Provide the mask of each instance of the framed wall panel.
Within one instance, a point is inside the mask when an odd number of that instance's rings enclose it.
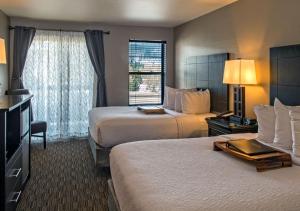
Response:
[[[222,54],[207,55],[197,56],[193,56],[186,58],[184,77],[184,82],[185,88],[209,88],[211,95],[211,112],[223,112],[229,110],[229,89],[227,84],[223,84],[223,74],[225,62],[229,57],[229,53],[224,53]]]
[[[270,104],[273,105],[275,98],[277,98],[287,105],[300,105],[300,45],[292,45],[288,46],[276,47],[270,49]]]

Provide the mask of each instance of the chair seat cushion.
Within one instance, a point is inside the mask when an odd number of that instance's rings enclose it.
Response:
[[[31,134],[41,133],[42,132],[46,132],[47,130],[47,122],[45,121],[35,121],[31,123]]]

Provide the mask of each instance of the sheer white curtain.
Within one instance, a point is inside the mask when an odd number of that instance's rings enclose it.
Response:
[[[48,137],[52,139],[61,138],[65,138],[75,136],[83,136],[87,135],[88,127],[88,111],[92,108],[93,92],[94,71],[87,50],[84,34],[79,32],[71,32],[49,31],[38,30],[28,53],[23,75],[23,80],[25,88],[30,90],[34,97],[32,101],[32,105],[34,120],[43,120],[47,121],[48,127]]]

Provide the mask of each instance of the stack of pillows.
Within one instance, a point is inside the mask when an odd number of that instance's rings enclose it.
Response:
[[[181,112],[187,114],[198,114],[209,113],[210,111],[210,93],[208,89],[207,89],[203,91],[197,91],[197,89],[177,89],[169,87],[165,87],[165,91],[164,108],[171,109],[169,110],[174,110],[177,112]]]
[[[300,157],[300,106],[288,106],[284,105],[276,98],[274,102],[274,106],[259,105],[254,108],[254,111],[257,117],[258,126],[258,140],[263,142],[276,144],[275,145],[287,150],[292,150],[294,156]]]

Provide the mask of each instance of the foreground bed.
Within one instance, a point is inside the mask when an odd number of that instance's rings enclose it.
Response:
[[[253,165],[231,157],[221,152],[212,151],[212,142],[216,140],[223,140],[228,138],[228,136],[224,137],[215,137],[188,139],[151,141],[130,143],[117,146],[112,151],[110,156],[112,181],[110,188],[113,197],[110,197],[111,207],[118,207],[123,211],[173,210],[171,211],[211,210],[300,210],[300,167],[295,165],[292,167],[279,169],[258,173]],[[253,138],[255,134],[232,135],[236,138],[241,137]]]

